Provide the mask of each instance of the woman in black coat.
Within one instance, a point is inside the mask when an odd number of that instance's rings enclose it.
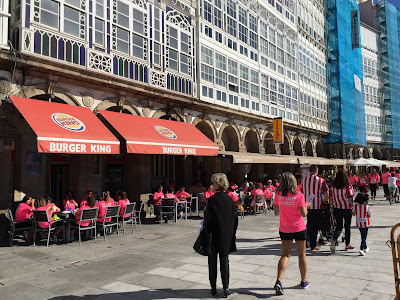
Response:
[[[211,288],[211,293],[214,297],[216,294],[217,265],[217,254],[219,254],[221,276],[223,287],[224,297],[226,298],[229,294],[229,263],[228,256],[231,251],[236,251],[235,236],[238,223],[238,219],[236,211],[236,207],[231,197],[227,195],[226,191],[229,185],[226,175],[222,173],[216,173],[211,178],[214,194],[213,196],[209,198],[205,215],[205,226],[208,231],[213,234],[213,244],[216,250],[214,254],[208,256],[209,273],[209,277]]]

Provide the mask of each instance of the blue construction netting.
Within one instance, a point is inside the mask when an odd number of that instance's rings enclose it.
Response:
[[[382,76],[382,82],[383,86],[382,90],[384,115],[385,119],[385,128],[386,148],[400,148],[400,62],[400,25],[400,12],[396,7],[387,1],[381,1],[379,5],[379,15],[378,15],[380,27],[381,50],[382,58],[381,64]]]
[[[356,0],[328,0],[327,5],[327,17],[328,35],[327,39],[328,55],[329,105],[330,127],[330,134],[326,140],[326,143],[337,143],[341,144],[348,143],[366,145],[366,129],[364,100],[362,84],[363,80],[361,48],[352,49],[351,28],[351,11],[359,8]],[[361,92],[355,88],[355,78],[354,74],[361,80]],[[358,29],[360,30],[359,25],[358,21]]]

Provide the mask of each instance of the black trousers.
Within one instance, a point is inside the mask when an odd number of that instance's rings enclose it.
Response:
[[[376,198],[377,184],[370,184],[371,196],[371,197]]]
[[[388,184],[383,184],[384,193],[385,197],[389,195],[389,191]]]
[[[307,229],[310,245],[311,249],[312,248],[316,247],[317,243],[317,239],[319,226],[322,214],[322,209],[310,209],[308,210],[307,219]]]
[[[352,214],[352,210],[350,209],[339,209],[335,208],[333,212],[336,220],[336,229],[333,238],[333,240],[337,240],[340,235],[344,226],[345,229],[345,238],[346,246],[350,245],[351,227]]]
[[[228,255],[223,255],[219,254],[220,266],[220,268],[222,283],[224,289],[228,289],[229,287],[229,262]],[[210,284],[212,288],[216,288],[217,274],[217,253],[208,256],[209,278]]]

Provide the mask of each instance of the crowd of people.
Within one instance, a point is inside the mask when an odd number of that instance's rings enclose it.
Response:
[[[43,210],[47,212],[48,218],[48,222],[38,222],[39,227],[43,229],[49,228],[49,226],[56,228],[52,234],[52,240],[57,242],[62,240],[62,234],[63,227],[57,227],[59,221],[61,221],[57,213],[62,211],[71,213],[72,219],[72,225],[84,227],[89,225],[91,221],[80,221],[81,214],[83,209],[98,208],[97,223],[100,227],[103,221],[110,222],[111,218],[104,218],[106,213],[107,207],[117,205],[120,207],[119,214],[120,220],[131,217],[131,214],[125,214],[125,208],[130,201],[127,197],[126,192],[120,191],[116,193],[116,201],[111,197],[109,191],[106,191],[101,194],[98,202],[93,195],[93,191],[88,190],[84,199],[83,199],[78,203],[74,198],[72,193],[68,192],[65,198],[62,202],[61,208],[54,204],[49,196],[42,198],[35,199],[28,195],[26,195],[16,209],[14,221],[16,222],[16,229],[23,228],[32,228],[24,231],[23,233],[23,237],[27,242],[31,242],[33,233],[33,214],[33,210]],[[70,241],[74,241],[75,231],[73,228],[70,232]]]

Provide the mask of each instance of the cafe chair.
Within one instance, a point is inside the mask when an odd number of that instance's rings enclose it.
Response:
[[[98,208],[92,208],[88,209],[84,209],[81,211],[81,215],[79,220],[75,220],[80,222],[78,226],[74,225],[71,225],[71,229],[72,228],[78,229],[79,237],[79,245],[81,245],[81,231],[91,230],[94,229],[94,235],[95,241],[97,236],[96,224],[98,212]],[[81,226],[82,221],[90,221],[89,225],[87,226]]]
[[[23,231],[28,230],[33,228],[32,221],[33,220],[29,220],[20,222],[15,222],[14,219],[11,209],[8,209],[9,216],[10,222],[10,234],[9,239],[10,237],[9,244],[11,248],[13,242],[14,236],[17,231]]]
[[[120,206],[118,205],[114,206],[108,206],[106,210],[105,214],[103,218],[103,222],[97,222],[97,224],[103,226],[104,240],[106,240],[106,229],[115,226],[118,228],[119,224],[119,216]],[[110,218],[112,219],[108,222],[106,222],[106,218],[107,219]],[[117,230],[117,234],[119,237],[119,230]]]
[[[160,212],[160,225],[163,219],[163,216],[168,216],[172,215],[172,218],[175,223],[176,206],[175,203],[175,198],[163,198],[161,199]]]
[[[142,212],[144,207],[144,203],[142,202],[140,202],[140,206],[138,211],[137,206],[136,204],[135,207],[133,214],[133,218],[135,223],[135,228],[137,228],[137,223],[139,223],[139,227],[141,232],[142,226]]]
[[[244,196],[242,196],[240,197],[239,198],[240,205],[243,209],[239,208],[241,207],[237,207],[237,212],[239,216],[240,214],[241,219],[243,219],[245,214],[244,215]]]
[[[33,241],[33,245],[36,245],[36,238],[37,232],[47,232],[47,248],[49,245],[50,238],[51,232],[52,232],[58,228],[62,227],[65,232],[64,223],[62,220],[54,221],[50,222],[48,216],[47,211],[43,210],[33,210],[33,218],[34,230]],[[48,228],[42,228],[39,226],[39,222],[44,222],[49,223],[49,224]]]
[[[257,195],[255,201],[256,210],[255,215],[257,215],[257,213],[262,207],[262,209],[265,215],[267,213],[266,204],[266,199],[265,194],[262,195]]]
[[[130,223],[131,225],[131,232],[133,235],[133,231],[134,221],[136,225],[135,212],[135,210],[136,202],[131,203],[127,204],[121,217],[123,234],[125,234],[125,232],[126,224]],[[131,215],[125,218],[123,216],[127,214]]]

